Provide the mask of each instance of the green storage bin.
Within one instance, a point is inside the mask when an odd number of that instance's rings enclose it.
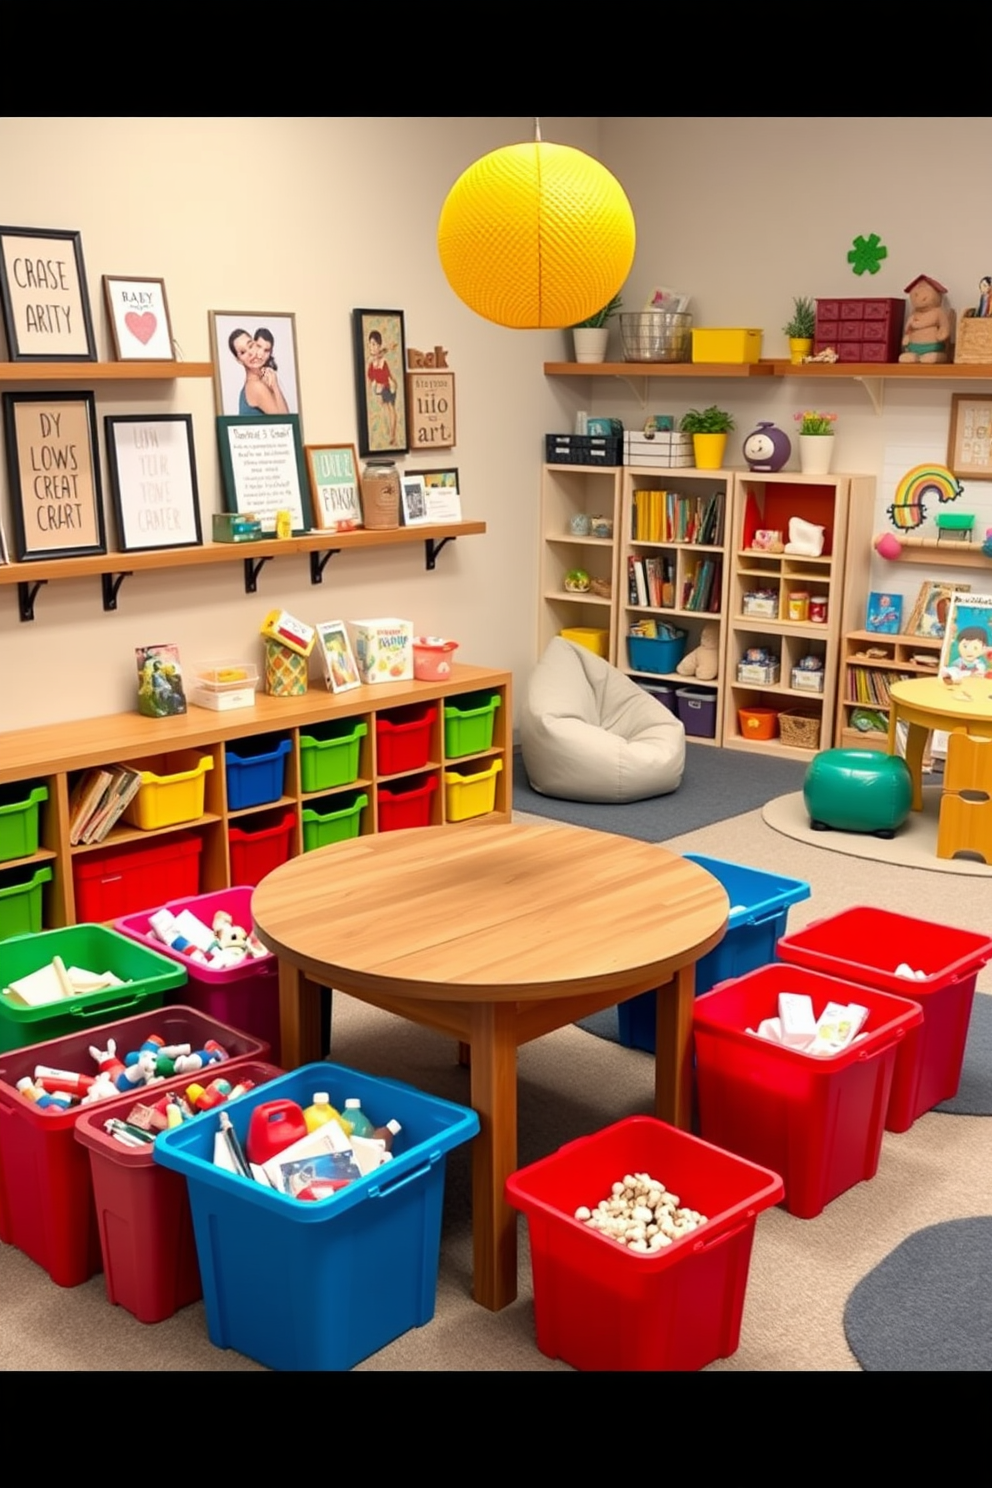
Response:
[[[19,936],[3,942],[0,979],[4,985],[48,965],[57,954],[67,968],[74,965],[95,972],[111,971],[128,984],[35,1007],[22,1005],[0,989],[0,1053],[71,1034],[91,1025],[94,1029],[119,1017],[157,1009],[163,1005],[166,994],[187,984],[187,967],[105,926],[90,923]]]
[[[367,723],[348,719],[317,726],[300,735],[300,750],[302,790],[308,793],[350,784],[358,778],[360,742],[368,733]]]
[[[50,866],[29,865],[0,872],[0,941],[14,936],[35,934],[42,929],[42,885],[51,881],[53,874]],[[6,974],[6,956],[3,960],[3,974]]]
[[[27,783],[20,783],[0,787],[0,862],[26,856],[37,852],[39,843],[39,805],[48,799],[48,788],[41,785],[31,788]]]
[[[368,794],[360,793],[354,796],[342,798],[344,804],[328,812],[320,812],[310,806],[301,812],[304,852],[359,836],[361,811],[368,805]]]
[[[501,702],[499,694],[476,693],[462,696],[444,705],[445,749],[446,758],[452,759],[491,748],[493,738],[495,713]]]

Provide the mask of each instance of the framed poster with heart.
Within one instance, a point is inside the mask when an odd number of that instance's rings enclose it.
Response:
[[[162,361],[176,360],[164,283],[162,279],[133,278],[103,275],[103,284],[115,361],[143,360]]]

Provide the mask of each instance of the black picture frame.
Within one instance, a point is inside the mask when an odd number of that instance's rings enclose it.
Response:
[[[22,562],[103,554],[107,553],[94,394],[88,391],[16,392],[2,394],[3,423],[16,559]]]
[[[406,356],[404,315],[402,310],[363,309],[357,308],[352,310],[352,327],[358,432],[359,456],[406,454],[409,449],[409,436],[406,391]],[[371,337],[378,337],[381,354],[373,370],[370,343]]]
[[[219,452],[227,512],[257,514],[266,535],[275,536],[277,512],[290,510],[293,535],[301,535],[312,530],[313,521],[311,500],[298,414],[268,416],[218,416],[216,421]]]
[[[97,357],[80,231],[0,226],[0,299],[9,361],[20,363],[95,361]],[[64,253],[67,244],[72,254]]]
[[[108,471],[120,551],[159,550],[203,545],[191,414],[104,415],[104,426]]]

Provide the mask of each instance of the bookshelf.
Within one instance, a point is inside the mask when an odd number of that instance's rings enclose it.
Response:
[[[872,749],[884,751],[889,747],[887,731],[864,731],[856,727],[852,719],[859,709],[880,713],[888,724],[890,710],[889,689],[894,681],[936,674],[942,643],[940,638],[900,634],[888,635],[853,629],[843,636],[834,739],[835,747]]]

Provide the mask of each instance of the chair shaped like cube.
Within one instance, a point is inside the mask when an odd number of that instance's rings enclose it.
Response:
[[[948,860],[963,853],[992,864],[992,740],[973,736],[961,731],[954,731],[949,734],[938,825],[937,856]]]
[[[585,647],[555,636],[534,669],[526,689],[519,721],[522,759],[533,790],[560,799],[606,803],[635,801],[673,792],[681,783],[685,761],[685,730],[679,718],[612,665]]]
[[[902,758],[870,750],[836,748],[820,752],[810,763],[804,781],[803,796],[813,829],[869,833],[890,839],[910,814],[912,797],[912,783],[907,765]]]

